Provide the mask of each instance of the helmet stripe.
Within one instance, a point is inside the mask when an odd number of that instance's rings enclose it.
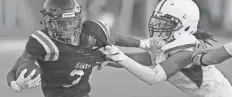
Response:
[[[163,0],[163,1],[159,9],[160,12],[164,4],[167,0]]]

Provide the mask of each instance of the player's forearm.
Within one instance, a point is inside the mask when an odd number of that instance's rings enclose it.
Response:
[[[32,64],[36,61],[31,61],[26,59],[24,55],[23,53],[23,55],[19,57],[16,61],[14,65],[8,73],[7,76],[7,82],[10,87],[11,82],[16,80],[16,76],[15,78],[16,75],[16,72],[19,66],[25,63],[29,63],[30,64],[31,63]]]
[[[203,61],[201,62],[207,65],[209,65],[220,64],[222,62],[223,62],[228,59],[232,57],[226,50],[224,47],[219,47],[221,48],[215,49],[210,51],[205,54],[203,54],[202,59],[201,61]]]
[[[112,34],[112,41],[114,41],[113,44],[118,46],[127,47],[139,47],[140,45],[140,40],[134,38],[118,35],[114,34],[113,36]]]
[[[126,60],[118,63],[120,64],[130,72],[137,77],[148,84],[151,85],[155,84],[159,82],[165,81],[167,78],[166,74],[163,68],[159,65],[157,65],[153,68],[148,67],[141,64],[133,60],[128,57],[125,59]]]
[[[125,55],[126,55],[132,59],[133,60],[143,65],[147,66],[151,66],[152,65],[149,53],[147,52],[142,52],[138,53],[125,53]],[[122,65],[118,64],[119,63],[111,62],[113,63],[108,63],[107,66],[118,68],[123,68]]]
[[[11,82],[16,80],[16,76],[15,78],[16,75],[16,73],[17,67],[20,65],[17,65],[21,63],[20,60],[21,62],[21,57],[20,57],[16,60],[15,64],[8,73],[7,76],[7,83],[10,87]]]
[[[110,63],[109,63],[106,65],[112,67],[117,68],[122,68],[124,67],[119,64],[114,62]]]
[[[15,75],[15,71],[9,71],[7,75],[7,82],[8,86],[11,86],[11,82],[16,80]]]
[[[125,53],[125,55],[126,55],[132,59],[133,60],[145,66],[151,66],[152,64],[151,58],[149,54],[149,52],[141,52],[137,53]]]

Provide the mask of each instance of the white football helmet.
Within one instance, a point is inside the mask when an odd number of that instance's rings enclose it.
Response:
[[[161,0],[163,1],[159,2],[155,10],[152,14],[150,18],[148,26],[149,30],[150,36],[151,37],[155,36],[162,37],[168,41],[178,38],[178,36],[184,33],[192,34],[196,32],[197,30],[198,23],[200,18],[200,14],[198,6],[191,0]]]

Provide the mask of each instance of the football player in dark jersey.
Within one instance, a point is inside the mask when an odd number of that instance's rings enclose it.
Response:
[[[14,65],[8,73],[7,78],[8,85],[16,91],[21,91],[25,89],[32,88],[37,86],[41,83],[43,93],[45,97],[87,97],[91,89],[89,82],[89,76],[92,72],[92,68],[106,61],[104,55],[96,49],[107,44],[110,36],[109,30],[105,24],[99,21],[89,20],[82,22],[82,14],[81,7],[76,0],[46,0],[43,7],[42,13],[44,18],[43,22],[45,25],[45,29],[39,30],[32,34],[30,36],[23,53],[17,60]],[[38,77],[33,78],[35,71],[31,72],[28,76],[24,77],[25,71],[21,72],[20,76],[16,79],[16,71],[19,66],[25,63],[32,64],[32,65],[36,62],[39,64],[42,74],[37,76]],[[133,47],[146,46],[144,45],[140,45],[141,41],[132,38],[115,35],[113,35],[111,43],[122,46],[129,46]],[[97,35],[104,39],[99,40],[108,40],[106,41],[97,41],[92,35]],[[126,43],[131,42],[130,45]]]

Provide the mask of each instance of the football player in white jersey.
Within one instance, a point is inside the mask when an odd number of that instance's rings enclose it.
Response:
[[[134,58],[132,57],[130,58],[121,51],[114,45],[109,45],[101,49],[102,52],[105,53],[108,58],[116,62],[138,78],[150,85],[152,85],[163,81],[167,81],[178,88],[192,97],[232,97],[232,87],[228,81],[218,69],[213,66],[208,66],[194,65],[192,62],[192,53],[195,46],[199,43],[199,39],[206,41],[208,37],[200,37],[205,34],[200,33],[196,33],[199,20],[199,9],[197,5],[191,0],[162,0],[157,6],[155,10],[150,18],[149,23],[149,27],[150,39],[145,40],[141,42],[144,48],[149,50],[150,58],[148,55],[141,58],[143,59]],[[146,64],[152,64],[152,66],[143,66]],[[163,41],[156,41],[161,39]],[[145,43],[150,41],[152,43]],[[148,60],[146,61],[140,61],[142,60]]]

